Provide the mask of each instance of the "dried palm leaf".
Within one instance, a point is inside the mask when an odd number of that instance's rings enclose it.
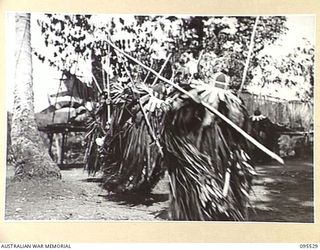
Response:
[[[107,156],[104,160],[103,170],[104,174],[104,186],[108,191],[117,192],[125,192],[129,191],[149,193],[162,176],[164,172],[162,165],[161,148],[158,139],[161,132],[161,120],[163,116],[163,112],[161,108],[162,101],[154,96],[151,91],[144,86],[137,88],[129,86],[132,92],[130,96],[127,100],[123,100],[124,104],[115,106],[111,125],[113,129],[113,135],[106,142],[104,146],[107,152]]]
[[[164,136],[165,164],[169,171],[171,191],[171,209],[172,219],[179,220],[244,220],[246,216],[246,208],[251,187],[251,181],[255,171],[246,152],[246,143],[240,135],[217,117],[206,111],[204,107],[182,95],[181,98],[176,100],[171,111],[167,113],[165,121]],[[217,89],[207,84],[194,86],[193,94],[197,93],[199,98],[209,103],[239,126],[245,128],[248,117],[240,99],[228,91]]]

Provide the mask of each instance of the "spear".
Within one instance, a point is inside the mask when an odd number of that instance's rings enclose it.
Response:
[[[190,93],[172,81],[171,81],[160,75],[156,71],[145,65],[144,64],[127,53],[119,48],[117,46],[107,39],[106,38],[106,42],[117,51],[142,67],[152,73],[164,82],[169,84],[174,87],[181,92],[189,97],[194,101],[198,103],[200,102],[201,104],[211,112],[219,117],[238,132],[248,140],[254,145],[274,159],[278,161],[279,163],[284,164],[284,163],[283,159],[273,152],[260,143],[248,134],[229,119],[221,113],[216,109],[212,107],[208,104],[206,102],[200,101]]]

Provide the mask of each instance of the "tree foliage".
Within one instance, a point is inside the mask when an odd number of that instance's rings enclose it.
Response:
[[[272,92],[274,95],[281,94],[285,91],[287,96],[290,96],[295,99],[308,101],[313,98],[314,76],[314,48],[308,40],[304,39],[302,45],[292,49],[288,54],[277,58],[269,55],[260,56],[258,66],[253,70],[254,78],[251,85],[264,93],[267,88],[271,94]]]
[[[102,68],[111,75],[120,77],[125,76],[123,68],[119,62],[119,57],[113,50],[109,51],[106,39],[113,41],[116,45],[144,63],[158,71],[166,58],[171,55],[170,66],[163,72],[168,78],[175,74],[175,80],[180,81],[193,75],[197,71],[201,73],[213,71],[222,71],[230,76],[235,86],[239,85],[243,73],[244,65],[253,28],[256,17],[190,16],[118,16],[96,15],[72,15],[46,14],[38,21],[43,35],[46,48],[42,51],[38,49],[36,53],[40,60],[45,61],[61,70],[70,72],[84,78],[85,82],[92,82],[91,76],[94,66]],[[286,31],[285,22],[287,18],[279,16],[260,17],[255,39],[254,54],[262,50],[266,44],[272,43],[282,34]],[[134,76],[139,79],[145,79],[147,72],[130,64],[130,68]],[[248,79],[252,78],[251,69],[258,63],[254,58],[248,73]],[[201,69],[195,69],[201,50],[203,55],[201,59]],[[154,80],[149,76],[149,81]],[[107,64],[109,58],[111,63]]]

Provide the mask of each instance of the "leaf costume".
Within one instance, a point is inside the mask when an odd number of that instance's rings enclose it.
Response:
[[[208,111],[200,104],[181,94],[174,102],[171,109],[166,115],[164,133],[165,154],[164,159],[170,178],[171,200],[171,215],[173,220],[244,220],[246,216],[246,209],[252,182],[252,177],[256,174],[246,151],[247,147],[245,139],[217,117]],[[248,122],[248,115],[241,100],[229,90],[224,90],[216,87],[212,84],[206,84],[199,81],[192,81],[191,90],[193,95],[211,105],[240,127],[246,129]]]

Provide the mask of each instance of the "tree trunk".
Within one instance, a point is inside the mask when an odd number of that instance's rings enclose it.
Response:
[[[60,170],[50,157],[39,133],[35,119],[34,108],[33,83],[32,74],[32,54],[31,50],[30,17],[30,13],[18,13],[16,16],[16,53],[15,51],[16,64],[14,98],[13,115],[11,135],[13,152],[16,161],[15,170],[15,178],[21,179],[28,178],[61,178]]]

